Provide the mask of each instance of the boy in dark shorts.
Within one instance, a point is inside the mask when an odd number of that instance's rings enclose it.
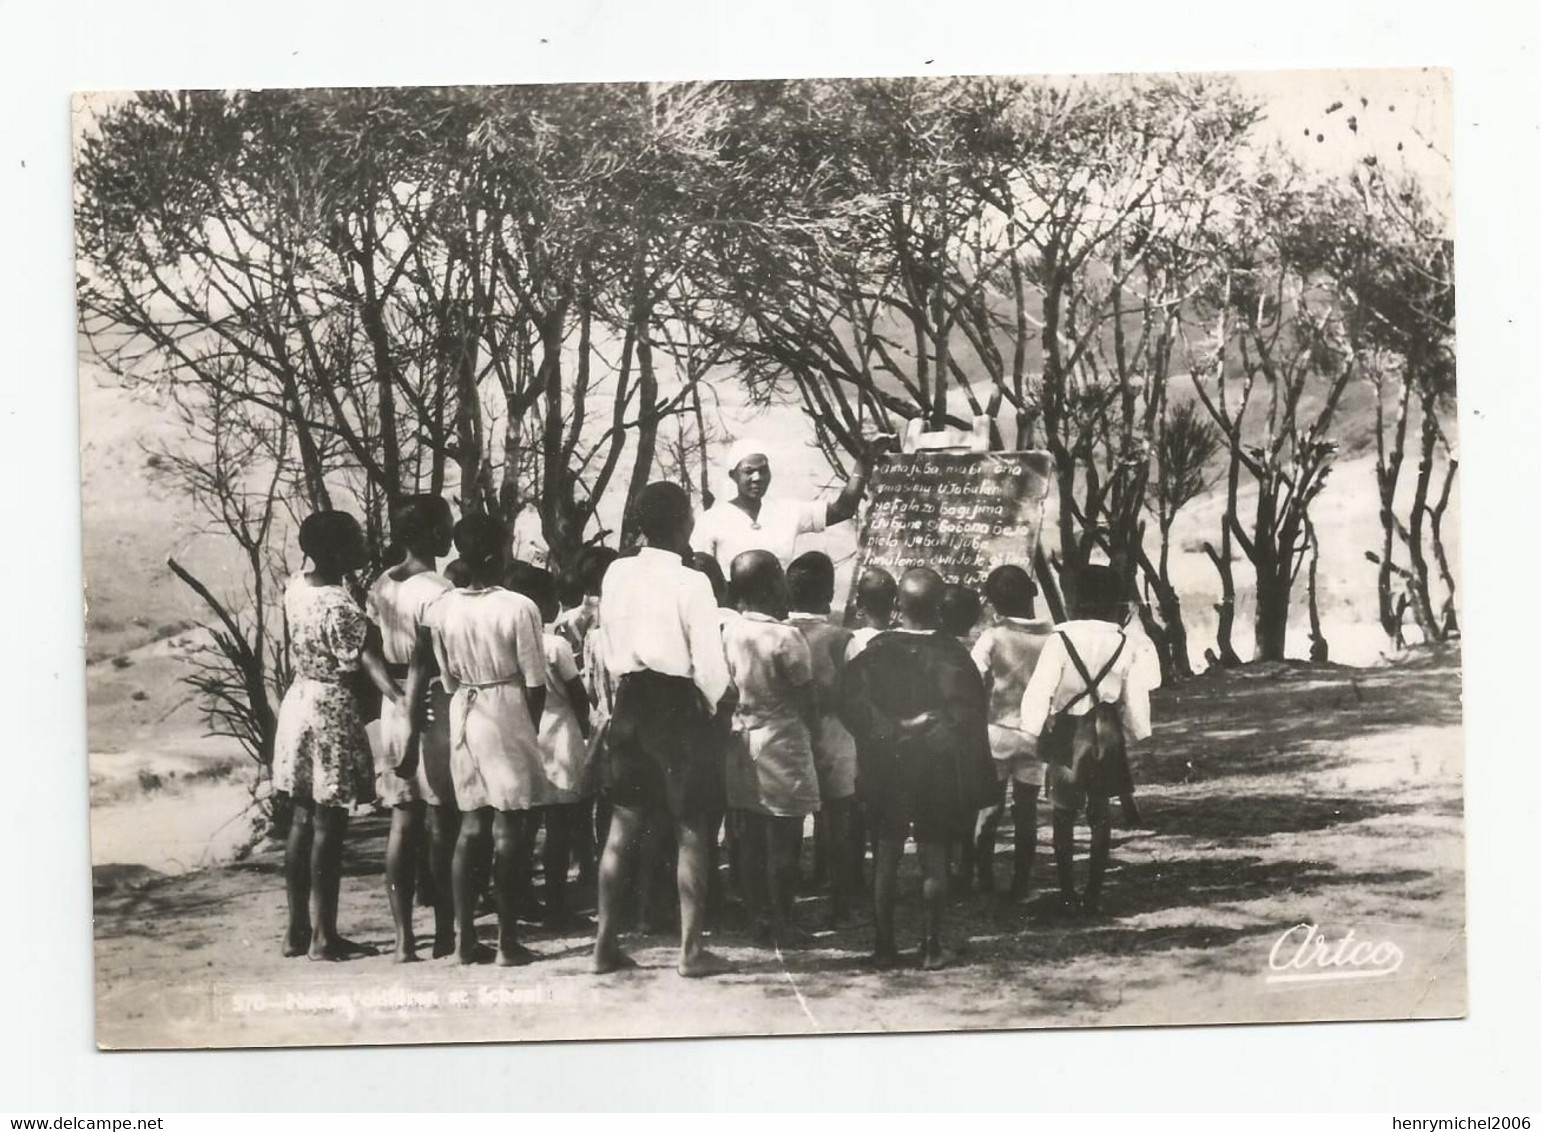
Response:
[[[677,877],[681,925],[680,975],[697,978],[723,972],[729,964],[703,947],[702,935],[707,904],[711,825],[722,808],[722,768],[711,731],[714,711],[729,683],[716,600],[707,577],[687,565],[694,520],[688,495],[676,484],[660,481],[645,486],[637,502],[637,520],[647,543],[636,555],[615,561],[604,576],[599,615],[600,655],[616,688],[600,779],[614,810],[600,868],[599,919],[592,969],[601,974],[636,965],[619,947],[619,910],[625,894],[625,878],[649,816],[672,819],[678,843]]]
[[[898,585],[899,629],[878,635],[846,666],[841,715],[857,741],[860,793],[879,842],[874,884],[875,966],[889,969],[899,962],[894,927],[898,867],[908,835],[914,831],[923,876],[924,934],[919,957],[924,970],[945,968],[954,956],[942,943],[942,919],[946,898],[947,849],[963,815],[988,805],[996,789],[986,727],[987,707],[983,685],[965,646],[940,630],[940,606],[945,583],[932,569],[918,568],[905,572]]]
[[[1159,683],[1159,666],[1142,640],[1123,629],[1124,599],[1120,579],[1110,567],[1091,564],[1078,574],[1074,618],[1057,626],[1042,647],[1022,697],[1018,725],[1043,759],[1053,812],[1053,846],[1062,902],[1067,911],[1099,912],[1111,841],[1110,797],[1133,794],[1126,747],[1151,735],[1149,694]],[[1073,859],[1076,818],[1084,810],[1090,831],[1089,870],[1083,896],[1075,892]],[[1068,742],[1049,739],[1051,725],[1074,723],[1074,735]]]

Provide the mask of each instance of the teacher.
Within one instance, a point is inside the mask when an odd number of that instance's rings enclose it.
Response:
[[[698,520],[692,540],[695,550],[713,555],[727,576],[734,558],[745,551],[762,550],[773,554],[784,568],[791,564],[798,535],[817,532],[853,518],[864,493],[867,475],[866,460],[860,460],[838,497],[827,503],[820,500],[803,501],[764,498],[773,476],[764,443],[754,439],[738,440],[728,454],[728,474],[737,492],[732,499],[715,503]]]

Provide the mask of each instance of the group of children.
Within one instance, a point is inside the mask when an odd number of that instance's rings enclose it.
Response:
[[[1124,630],[1116,575],[1092,566],[1073,579],[1078,619],[1055,626],[1034,617],[1035,584],[1018,566],[997,567],[979,595],[921,567],[898,577],[870,568],[855,581],[856,625],[833,620],[834,565],[817,551],[783,563],[766,549],[737,554],[725,575],[713,557],[692,552],[693,508],[683,489],[660,481],[642,490],[636,508],[643,546],[629,554],[593,547],[563,576],[508,559],[509,533],[495,518],[472,514],[453,524],[448,504],[432,495],[409,498],[392,517],[400,560],[373,583],[361,610],[344,581],[366,561],[361,528],[343,511],[316,512],[302,523],[299,542],[312,568],[293,577],[284,595],[296,675],[279,711],[273,785],[292,802],[285,870],[289,912],[284,954],[341,960],[366,950],[336,930],[341,853],[351,805],[376,797],[392,809],[385,870],[398,962],[416,959],[413,911],[420,874],[431,882],[435,956],[519,966],[537,957],[517,937],[528,912],[537,830],[544,828],[545,921],[575,927],[566,895],[572,863],[598,883],[593,969],[600,974],[634,965],[619,943],[626,911],[640,887],[642,911],[654,910],[670,864],[678,897],[682,976],[713,975],[729,966],[704,946],[707,918],[735,893],[761,943],[787,949],[810,939],[793,914],[805,826],[810,815],[834,925],[851,914],[872,850],[873,965],[889,969],[901,960],[894,927],[899,863],[913,835],[922,876],[923,930],[916,959],[927,970],[953,961],[941,931],[949,878],[994,890],[995,841],[1009,802],[1014,836],[1010,895],[1025,898],[1030,888],[1040,790],[1048,787],[1061,900],[1071,908],[1097,909],[1111,840],[1108,798],[1131,793],[1125,744],[1149,735],[1148,693],[1160,676]],[[1090,877],[1078,895],[1073,866],[1075,820],[1083,811],[1091,830]],[[489,881],[498,923],[496,948],[479,944],[474,922]],[[360,706],[369,688],[380,694],[380,740],[372,755]],[[452,544],[459,559],[438,571]]]

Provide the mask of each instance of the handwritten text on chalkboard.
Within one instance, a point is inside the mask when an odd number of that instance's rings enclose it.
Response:
[[[1040,452],[922,452],[885,457],[874,466],[869,486],[870,500],[860,537],[857,570],[878,565],[897,577],[914,566],[930,566],[947,580],[978,588],[992,568],[1009,563],[1031,569],[1052,468],[1050,455]]]

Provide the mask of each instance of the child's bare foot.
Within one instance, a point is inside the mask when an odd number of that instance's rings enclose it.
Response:
[[[436,934],[433,945],[432,954],[435,959],[446,957],[454,953],[456,949],[456,938],[453,932],[446,934]]]
[[[634,959],[619,948],[615,947],[602,951],[596,947],[592,964],[592,973],[602,975],[625,970],[635,969],[638,965]]]
[[[684,978],[699,978],[710,977],[726,973],[732,970],[732,964],[724,958],[706,949],[702,949],[689,956],[682,954],[677,971]]]
[[[920,967],[926,971],[938,971],[956,964],[958,960],[958,955],[956,951],[939,945],[933,945],[922,949]]]
[[[412,937],[408,937],[397,942],[393,953],[393,963],[410,963],[418,961],[416,940]]]
[[[463,943],[456,951],[457,962],[462,965],[474,965],[490,963],[496,958],[496,952],[492,948],[473,940],[468,943]]]
[[[339,962],[378,954],[378,950],[374,947],[341,937],[329,940],[313,938],[307,953],[309,960],[316,961]]]
[[[296,929],[292,928],[286,932],[282,953],[285,958],[294,958],[306,955],[309,949],[311,938],[311,930],[308,926]]]
[[[496,953],[495,964],[500,967],[511,967],[527,965],[536,961],[540,957],[537,953],[516,942],[500,945]]]
[[[773,931],[772,936],[773,943],[781,950],[799,950],[814,946],[816,942],[813,936],[804,929],[794,924],[788,923]]]

